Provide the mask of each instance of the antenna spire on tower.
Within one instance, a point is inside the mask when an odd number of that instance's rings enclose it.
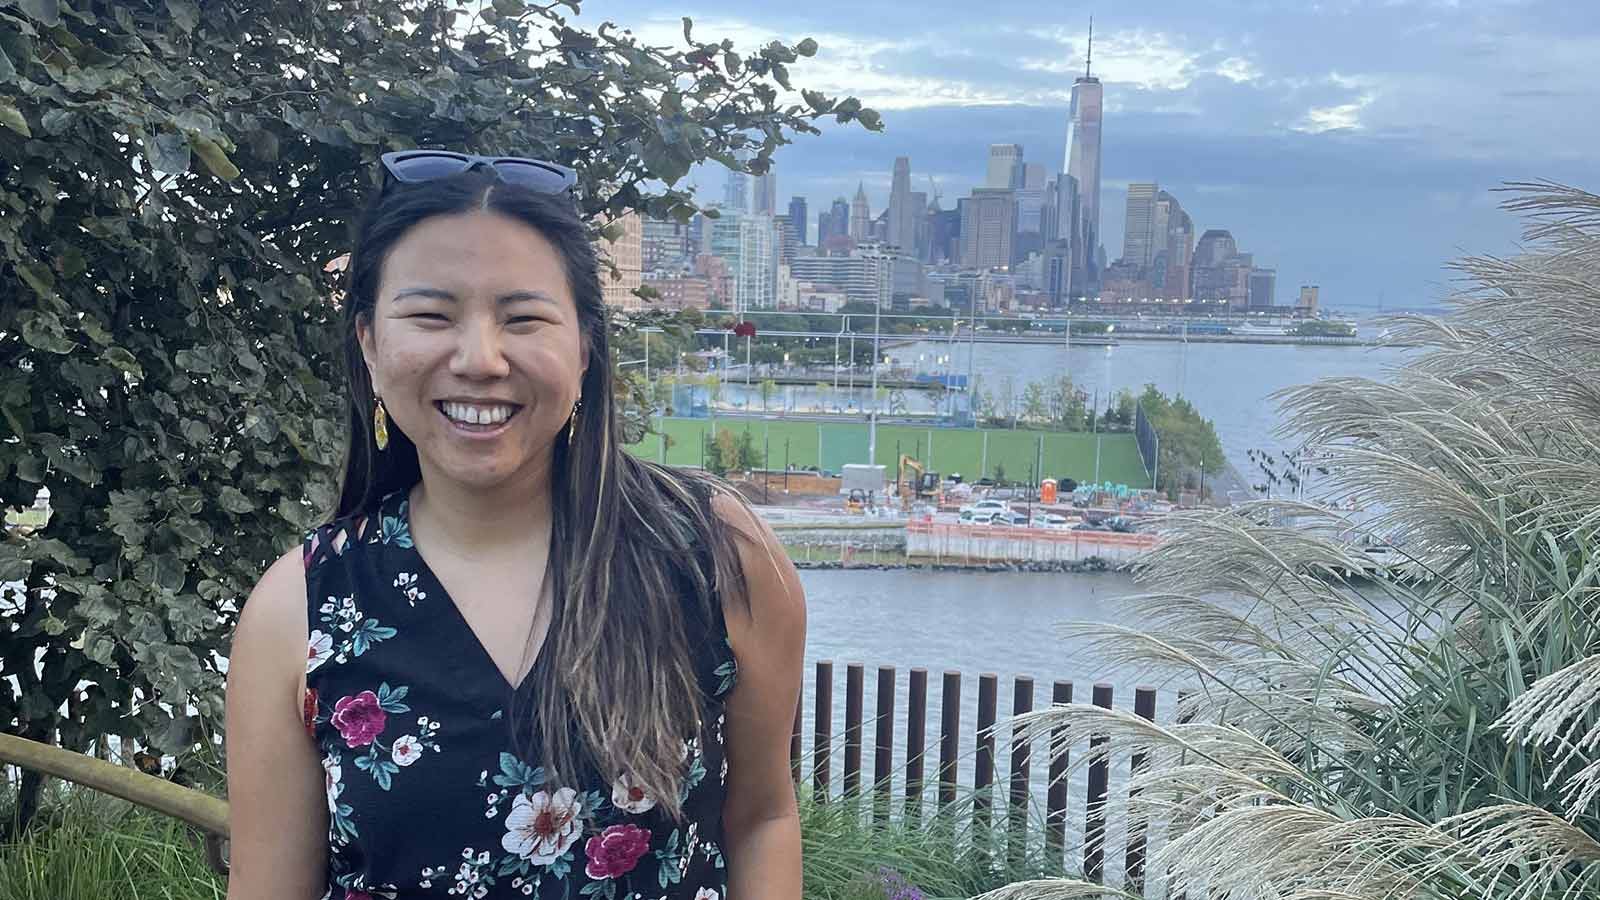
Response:
[[[1093,19],[1091,14],[1089,22],[1088,45],[1086,56],[1085,78],[1090,78],[1090,66],[1092,59]]]

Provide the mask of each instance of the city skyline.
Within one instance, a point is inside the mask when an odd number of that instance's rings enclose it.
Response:
[[[1320,284],[1325,306],[1425,305],[1450,290],[1445,263],[1466,253],[1515,253],[1518,225],[1495,208],[1503,181],[1543,177],[1580,184],[1600,160],[1600,124],[1573,111],[1595,103],[1586,63],[1600,52],[1600,20],[1582,0],[1532,0],[1484,5],[1330,0],[1316,7],[1158,2],[1127,10],[1076,4],[1046,12],[1022,5],[976,10],[942,0],[911,24],[889,4],[822,4],[773,12],[702,0],[666,16],[636,0],[588,0],[583,19],[614,18],[654,44],[681,43],[680,12],[694,17],[697,39],[732,38],[740,48],[810,36],[822,46],[816,58],[790,66],[795,85],[857,96],[884,114],[884,134],[822,122],[823,136],[802,136],[775,156],[782,196],[803,195],[816,212],[863,183],[873,210],[887,206],[895,156],[909,155],[917,189],[936,179],[945,209],[985,181],[989,144],[1018,143],[1053,173],[1066,150],[1063,126],[1073,79],[1082,74],[1089,14],[1096,12],[1094,70],[1106,92],[1100,233],[1110,256],[1119,255],[1127,184],[1156,181],[1182,199],[1198,233],[1221,226],[1277,266],[1280,285]],[[690,176],[707,202],[721,196],[722,174],[700,169]]]

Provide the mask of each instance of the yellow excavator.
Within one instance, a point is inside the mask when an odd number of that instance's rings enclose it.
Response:
[[[939,473],[927,471],[921,463],[908,455],[900,455],[897,474],[896,489],[902,500],[903,505],[908,509],[915,500],[929,500],[936,504],[940,501],[941,487]],[[905,474],[909,468],[915,474],[914,480],[908,481]]]

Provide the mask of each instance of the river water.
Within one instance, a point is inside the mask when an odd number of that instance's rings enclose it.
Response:
[[[962,673],[959,784],[973,786],[979,674],[999,675],[997,711],[1002,722],[1012,713],[1015,676],[1034,678],[1034,708],[1048,706],[1054,680],[1073,681],[1075,700],[1087,702],[1097,681],[1114,685],[1114,707],[1132,710],[1134,688],[1144,682],[1085,657],[1057,634],[1057,625],[1070,620],[1128,623],[1119,601],[1140,590],[1129,576],[1116,574],[943,573],[902,570],[872,571],[807,570],[801,574],[807,595],[808,624],[802,722],[804,778],[811,782],[815,726],[815,662],[833,661],[831,791],[838,794],[844,766],[846,664],[864,663],[862,761],[863,785],[872,784],[878,666],[895,667],[894,768],[899,771],[905,764],[909,668],[928,668],[925,798],[931,805],[938,771],[942,673],[950,669]],[[1080,769],[1069,781],[1068,859],[1078,858],[1085,806],[1086,773]],[[1029,787],[1035,815],[1042,818],[1049,762],[1042,747],[1034,749]],[[995,782],[1009,783],[1010,731],[1002,729],[996,741]],[[1118,859],[1124,841],[1118,803],[1110,803],[1108,859]],[[1158,689],[1158,719],[1170,718],[1176,699],[1176,684]],[[1112,771],[1113,797],[1126,778],[1126,764]],[[894,797],[904,797],[904,778],[895,780]]]

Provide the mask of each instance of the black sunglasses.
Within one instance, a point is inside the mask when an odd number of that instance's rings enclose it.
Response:
[[[549,162],[517,157],[490,157],[439,150],[411,150],[382,153],[381,161],[389,179],[404,184],[414,184],[456,175],[480,165],[490,166],[502,180],[543,193],[558,193],[571,189],[578,182],[574,169]]]

